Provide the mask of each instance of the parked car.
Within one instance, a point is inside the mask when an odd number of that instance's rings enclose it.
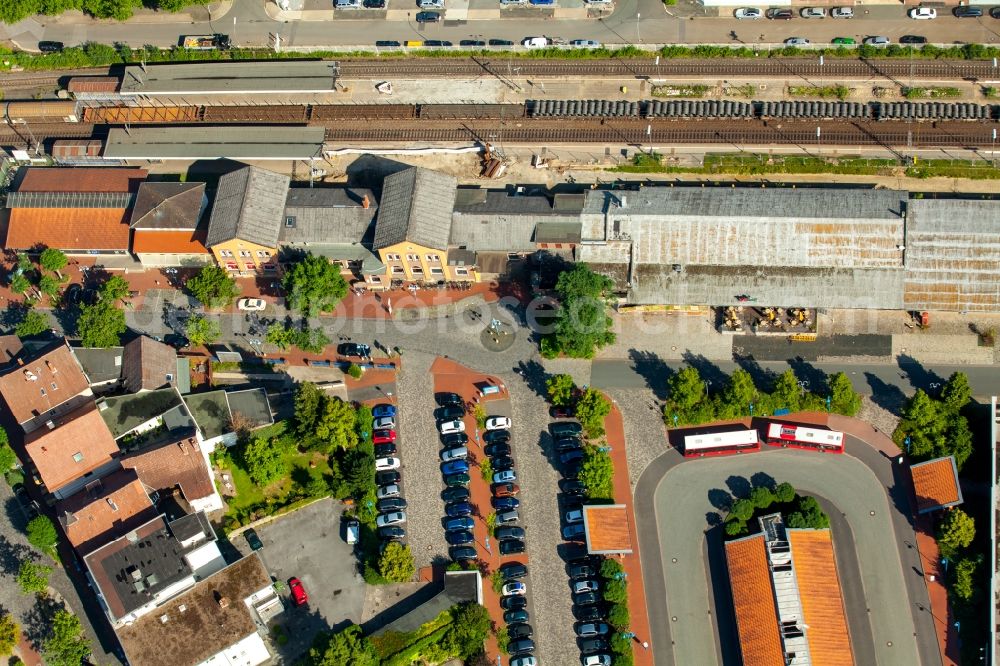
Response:
[[[529,654],[535,650],[535,645],[531,639],[521,639],[519,640],[508,642],[508,652],[512,655]]]
[[[565,513],[564,519],[567,524],[572,524],[579,523],[583,521],[583,513],[582,509],[573,509]]]
[[[520,609],[522,610],[515,610],[504,612],[503,619],[506,624],[510,624],[522,622],[526,622],[529,618],[529,614],[527,610]]]
[[[399,472],[395,470],[385,470],[376,473],[375,481],[377,486],[382,486],[399,483],[401,476]]]
[[[571,580],[590,578],[596,576],[598,572],[597,568],[589,564],[580,564],[576,565],[571,565],[568,569],[568,573]]]
[[[451,474],[444,477],[444,484],[449,487],[462,486],[467,486],[470,481],[470,476],[466,473],[459,473],[455,474]]]
[[[491,489],[493,497],[501,497],[516,496],[519,492],[519,485],[512,483],[494,483]]]
[[[573,593],[596,592],[599,588],[599,582],[595,579],[585,579],[572,582],[571,587]]]
[[[522,596],[509,596],[500,598],[500,605],[502,609],[506,611],[524,609],[527,605],[527,599]]]
[[[386,457],[394,455],[397,452],[396,445],[392,443],[380,444],[374,446],[374,455],[377,457]]]
[[[514,469],[514,459],[508,456],[500,456],[492,459],[491,463],[493,470],[498,472],[510,470]]]
[[[380,404],[372,407],[372,414],[374,418],[395,417],[396,413],[396,406],[389,404]]]
[[[459,502],[461,503],[448,504],[445,508],[445,512],[448,517],[455,517],[468,516],[473,513],[473,508],[471,504],[467,502]]]
[[[586,487],[584,483],[576,479],[561,479],[558,484],[559,489],[562,493],[575,496],[586,494]]]
[[[467,473],[470,469],[469,464],[466,460],[453,460],[441,464],[441,470],[442,474],[447,475],[463,473]]]
[[[504,584],[501,589],[501,593],[503,596],[518,595],[526,595],[527,591],[526,585],[522,582],[515,581]]]
[[[576,421],[562,421],[550,425],[549,429],[552,436],[556,438],[563,437],[578,437],[582,431],[582,427],[580,423]]]
[[[470,531],[474,529],[474,520],[466,516],[460,517],[447,519],[444,526],[446,531]]]
[[[734,18],[742,20],[747,19],[756,20],[762,18],[764,14],[762,10],[758,8],[748,7],[750,8],[739,8],[734,11]]]
[[[522,46],[531,49],[544,48],[550,45],[550,40],[545,37],[527,37],[522,42]]]
[[[452,405],[449,405],[438,408],[435,412],[435,417],[439,420],[444,421],[460,419],[465,415],[466,411],[463,406]]]
[[[577,48],[584,48],[595,49],[601,47],[601,43],[595,40],[585,39],[576,39],[569,42],[570,46]]]
[[[335,9],[357,9],[361,7],[361,0],[334,0]]]
[[[446,488],[442,493],[441,497],[445,502],[462,501],[470,499],[470,493],[469,489],[460,486],[456,487]]]
[[[475,538],[473,532],[469,531],[448,531],[445,536],[446,540],[449,545],[460,546],[471,544],[475,542]]]
[[[468,47],[482,47],[486,46],[486,42],[482,40],[460,40],[459,46]]]
[[[492,479],[493,484],[499,484],[513,482],[517,479],[516,473],[512,470],[505,470],[493,474]]]
[[[791,9],[787,8],[773,8],[768,10],[765,14],[768,19],[777,20],[790,20],[795,16]]]
[[[497,513],[496,520],[496,524],[500,525],[516,523],[520,519],[517,510],[509,510],[507,511]]]
[[[992,7],[989,12],[990,16],[995,19],[1000,19],[1000,7]]]
[[[465,403],[463,398],[458,394],[450,392],[435,393],[435,401],[439,406],[458,405],[464,405]]]
[[[499,443],[488,444],[484,447],[484,451],[488,457],[505,456],[511,456],[511,448],[508,442],[497,442]]]
[[[808,7],[800,9],[800,16],[803,18],[826,18],[826,12],[825,8],[817,7]]]
[[[371,348],[369,345],[357,343],[341,343],[337,348],[338,355],[349,356],[353,356],[367,358],[371,356]]]
[[[508,430],[496,430],[483,433],[482,437],[484,442],[489,443],[509,442],[510,438],[510,434]]]
[[[510,40],[500,39],[490,39],[487,43],[491,46],[513,46],[514,42]]]
[[[237,303],[237,308],[241,311],[249,311],[258,312],[266,309],[266,303],[263,299],[249,298],[242,298]]]
[[[584,452],[581,447],[575,449],[571,449],[560,454],[560,460],[561,464],[566,465],[570,464],[578,460],[582,460],[584,456]]]
[[[382,499],[392,497],[398,497],[400,494],[400,486],[397,484],[391,484],[379,487],[376,493],[376,498]]]
[[[492,507],[498,511],[504,511],[516,509],[519,507],[519,499],[512,497],[493,497],[491,500]]]
[[[468,449],[464,446],[442,450],[440,454],[441,460],[446,462],[454,460],[465,460],[468,456]]]
[[[499,550],[500,554],[505,556],[515,554],[520,554],[525,552],[525,544],[523,541],[515,540],[501,540],[499,543]]]
[[[385,0],[363,0],[363,7],[371,9],[381,9],[385,8],[386,4]]]
[[[384,430],[375,430],[373,433],[372,440],[374,444],[378,444],[395,442],[397,436],[395,430],[382,429]]]
[[[854,18],[854,13],[853,8],[849,7],[836,7],[831,9],[830,15],[832,18],[849,19]]]
[[[602,636],[608,634],[610,630],[609,626],[605,623],[585,622],[579,622],[574,628],[577,636],[583,638],[598,636]]]
[[[376,526],[379,527],[393,526],[402,524],[406,522],[406,516],[405,512],[398,511],[377,516],[376,521]]]
[[[378,430],[395,430],[395,424],[394,417],[385,416],[387,417],[380,417],[373,420],[373,429]]]
[[[44,40],[38,42],[38,50],[43,53],[54,53],[61,52],[64,48],[64,43],[59,41]]]
[[[345,540],[348,545],[353,545],[358,543],[360,535],[360,521],[352,518],[347,520],[345,523]]]
[[[468,442],[468,435],[463,432],[458,433],[453,433],[441,436],[441,441],[443,445],[450,448],[457,446],[466,446]]]
[[[596,638],[587,638],[579,641],[579,647],[582,654],[589,654],[606,652],[609,648],[608,642],[604,639],[594,637]]]
[[[498,430],[509,430],[511,426],[511,418],[504,416],[494,416],[486,419],[485,426],[487,431]]]
[[[857,43],[853,38],[847,37],[836,37],[831,40],[831,43],[835,45],[853,45]]]
[[[960,18],[978,18],[983,16],[983,11],[980,6],[972,5],[960,5],[953,8],[953,16]]]
[[[465,432],[465,423],[461,420],[454,420],[450,421],[446,421],[438,423],[438,427],[441,434],[447,434],[461,432]]]
[[[401,463],[399,459],[394,457],[384,457],[375,459],[375,465],[376,471],[397,469],[400,467]]]
[[[259,536],[254,529],[250,528],[244,532],[244,538],[252,551],[257,551],[263,549],[263,543]]]
[[[783,41],[786,46],[808,46],[811,42],[807,38],[799,37],[791,37]]]
[[[565,526],[562,530],[562,535],[565,540],[575,540],[583,538],[585,534],[585,526],[581,523],[577,523]]]
[[[396,40],[378,40],[374,43],[376,47],[400,47],[401,43]],[[371,0],[374,1],[384,2],[384,0]]]
[[[500,527],[496,529],[496,535],[497,539],[519,539],[523,540],[525,537],[525,530],[520,527],[513,526],[509,527]]]
[[[382,527],[377,530],[379,537],[384,540],[400,540],[405,539],[406,534],[404,528],[400,526],[385,526],[387,527]]]
[[[863,39],[863,44],[871,46],[882,47],[886,47],[891,43],[888,37],[884,36],[870,36]]]
[[[301,581],[296,577],[292,577],[288,582],[289,588],[294,606],[300,606],[305,605],[308,601],[308,595]]]
[[[510,666],[538,666],[539,662],[534,656],[517,656],[519,657],[512,658],[510,662]],[[591,0],[592,3],[597,0]]]
[[[387,498],[377,501],[376,508],[379,513],[384,513],[398,511],[407,508],[407,501],[399,496],[394,498]]]
[[[582,446],[581,441],[575,437],[564,437],[555,440],[555,447],[557,452],[562,453],[572,450],[581,448]]]
[[[573,593],[572,598],[573,604],[580,606],[592,606],[600,602],[600,597],[594,592],[583,592],[581,593]]]
[[[511,562],[500,566],[499,571],[505,580],[514,580],[522,578],[527,575],[528,571],[527,566],[518,562]]]
[[[422,9],[444,9],[444,0],[417,0],[417,6]]]
[[[599,605],[590,605],[588,606],[575,606],[573,610],[574,616],[578,621],[593,621],[605,619],[605,610]]]
[[[477,559],[478,555],[476,550],[474,547],[466,546],[453,546],[449,548],[449,555],[453,561],[473,560]]]
[[[908,15],[911,19],[918,20],[932,20],[937,18],[937,13],[935,8],[927,7],[916,7],[909,10]]]
[[[417,13],[415,19],[417,23],[433,23],[441,21],[441,15],[439,12],[431,11],[422,11]]]
[[[905,35],[900,38],[899,43],[902,44],[926,44],[928,40],[926,37],[917,35]]]

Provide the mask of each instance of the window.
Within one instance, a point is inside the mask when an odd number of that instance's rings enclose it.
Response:
[[[440,267],[430,267],[429,271],[433,275],[442,275],[444,270]]]
[[[285,221],[285,227],[290,228],[294,228],[296,225],[296,216],[286,216]]]
[[[407,261],[414,262],[419,261],[419,256],[415,254],[407,254],[406,257]]]
[[[44,396],[47,394],[45,389],[43,388],[41,390],[40,388],[40,393],[43,397]]]
[[[251,263],[246,263],[244,268],[248,271],[252,271],[256,270],[256,268],[255,264]]]
[[[428,254],[430,255],[425,255],[425,257],[426,261],[431,262],[439,262],[440,260],[439,256],[435,254]]]
[[[454,270],[455,274],[464,276],[468,275],[468,271],[466,268],[460,267],[456,267]]]
[[[508,253],[507,256],[508,260],[514,260],[519,259],[521,255],[517,253]]]
[[[239,252],[239,256],[243,258],[250,258],[253,256],[252,255],[251,251],[247,250],[240,250]]]
[[[51,385],[52,390],[57,390],[57,384],[53,382]]]
[[[230,262],[226,262],[226,268],[230,270],[238,270],[238,267],[239,268],[237,263],[232,261]]]
[[[391,254],[391,253],[386,255],[386,260],[389,261],[399,261],[400,259],[400,255],[396,254]]]
[[[422,267],[418,266],[413,266],[412,265],[411,270],[414,274],[423,274],[423,271]]]
[[[403,267],[399,266],[393,266],[392,269],[392,273],[395,274],[402,274],[405,272],[404,271]]]
[[[268,258],[271,256],[269,251],[265,250],[258,250],[256,255],[260,258]]]
[[[79,463],[83,462],[84,458],[82,452],[76,452],[73,456],[73,460],[78,463]]]
[[[174,379],[173,374],[169,373],[166,373],[166,381],[169,382],[173,382]]]
[[[219,251],[220,256],[225,257],[232,257],[234,256],[232,252],[224,249]]]

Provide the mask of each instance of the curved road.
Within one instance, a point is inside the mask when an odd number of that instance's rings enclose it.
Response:
[[[939,665],[941,661],[929,605],[913,531],[907,486],[896,479],[894,464],[863,441],[848,437],[848,455],[834,455],[766,447],[762,453],[687,461],[674,449],[654,460],[641,476],[636,488],[636,509],[649,617],[663,619],[653,625],[653,649],[657,666],[696,664],[738,663],[725,562],[717,529],[709,531],[707,515],[718,512],[710,500],[713,490],[729,491],[726,481],[735,476],[748,480],[755,474],[766,473],[778,482],[787,481],[803,492],[818,495],[831,515],[834,543],[857,663],[868,663],[874,651],[874,663],[884,665],[907,664]]]

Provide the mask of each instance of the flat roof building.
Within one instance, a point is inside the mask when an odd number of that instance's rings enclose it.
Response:
[[[617,504],[615,505],[587,505],[583,507],[583,520],[585,531],[585,536],[588,552],[592,554],[628,554],[634,552],[629,529],[630,517],[626,505]]]

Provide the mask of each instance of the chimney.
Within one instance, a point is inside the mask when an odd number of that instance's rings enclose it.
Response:
[[[23,366],[24,364],[24,359],[22,358],[18,358],[17,360],[18,366]]]
[[[29,369],[24,369],[23,373],[27,381],[37,381],[37,376]]]
[[[51,364],[49,360],[46,360],[45,363],[47,368],[52,374],[56,374],[58,371],[56,367]]]
[[[188,447],[186,442],[182,440],[178,442],[178,445],[180,449],[185,456],[189,455]]]
[[[371,204],[369,196],[365,194],[362,200],[362,208],[367,209],[369,209]]]
[[[217,597],[218,606],[223,609],[228,608],[230,603],[228,598],[221,595]]]
[[[627,196],[623,193],[620,198],[620,208],[627,208]]]

